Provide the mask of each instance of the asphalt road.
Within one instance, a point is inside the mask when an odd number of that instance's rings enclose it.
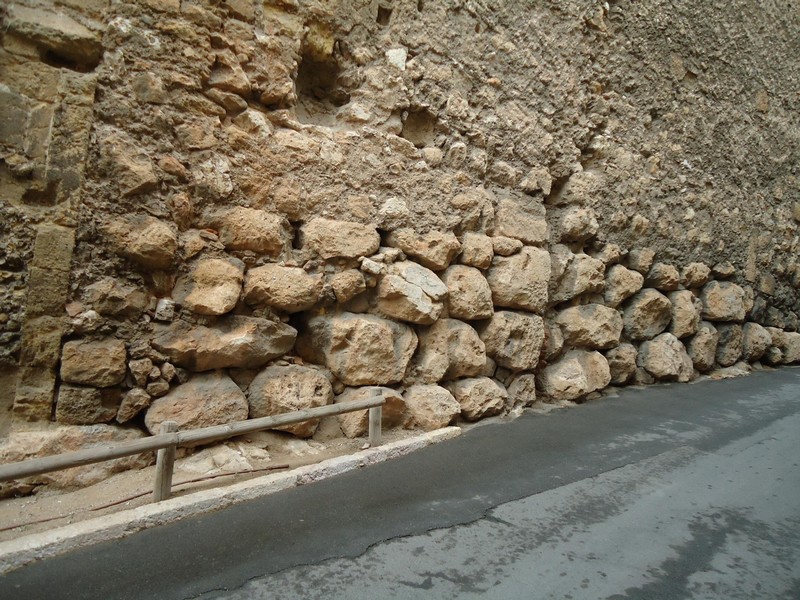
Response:
[[[544,415],[526,415],[508,423],[480,426],[455,439],[392,461],[246,503],[224,511],[141,532],[120,541],[95,546],[25,567],[0,578],[0,598],[139,599],[379,599],[386,598],[593,599],[800,599],[800,369],[792,368],[731,380],[624,390],[619,396]]]

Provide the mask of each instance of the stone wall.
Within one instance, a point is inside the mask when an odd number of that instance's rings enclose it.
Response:
[[[14,431],[98,441],[150,434],[168,417],[187,429],[381,393],[387,398],[387,425],[435,429],[460,418],[471,421],[539,401],[580,401],[610,385],[682,380],[742,361],[775,365],[800,362],[800,236],[800,96],[800,10],[781,2],[551,2],[276,0],[24,0],[3,6],[0,97],[0,234],[0,360],[18,382],[1,400],[13,409]],[[366,430],[362,414],[340,419],[342,434],[356,438]],[[314,423],[290,428],[295,436],[313,436]]]

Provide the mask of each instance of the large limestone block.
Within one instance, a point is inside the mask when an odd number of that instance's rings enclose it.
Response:
[[[743,325],[742,350],[742,358],[749,362],[754,362],[760,360],[764,355],[772,344],[772,339],[768,331],[760,325],[752,322],[748,322]]]
[[[486,269],[490,267],[494,253],[492,238],[484,234],[472,232],[467,232],[462,236],[461,243],[461,253],[458,260],[463,264],[481,269]]]
[[[485,346],[474,329],[467,324],[455,319],[441,319],[419,335],[419,350],[413,360],[412,378],[425,383],[436,383],[443,379],[475,376],[481,373],[486,363]]]
[[[800,362],[800,333],[784,331],[778,328],[768,326],[767,330],[770,334],[772,339],[772,346],[781,351],[780,364],[792,364]]]
[[[467,421],[474,421],[501,413],[504,409],[508,400],[508,393],[506,389],[493,380],[487,377],[479,377],[477,378],[462,379],[445,385],[461,407],[461,414]]]
[[[658,291],[648,288],[637,293],[626,305],[623,318],[625,334],[632,340],[642,340],[651,339],[665,330],[672,319],[672,306],[670,300]]]
[[[248,251],[271,256],[277,256],[285,248],[290,246],[292,236],[291,227],[288,222],[283,216],[258,209],[242,207],[234,207],[211,214],[208,224],[219,229],[220,240],[228,250]]]
[[[650,287],[655,288],[661,291],[672,291],[677,290],[680,284],[680,276],[677,268],[672,265],[658,262],[652,265],[644,284]]]
[[[440,271],[446,269],[461,250],[461,244],[452,232],[446,232],[432,231],[425,234],[416,233],[413,229],[403,228],[391,232],[387,237],[387,245],[401,249],[406,254],[413,257],[425,267],[434,271]]]
[[[544,368],[539,375],[539,387],[545,397],[554,402],[577,400],[592,392],[602,389],[609,385],[611,378],[608,362],[603,355],[595,351],[573,350],[554,363]]]
[[[688,289],[696,289],[705,285],[709,280],[711,276],[711,268],[703,263],[694,262],[685,266],[681,272],[681,283]]]
[[[586,305],[568,308],[558,313],[555,320],[562,328],[565,342],[570,345],[594,349],[607,349],[618,345],[623,328],[623,318],[617,310],[597,304]]]
[[[329,380],[320,370],[297,365],[267,367],[253,379],[248,388],[249,418],[256,418],[276,415],[328,405],[333,402],[333,391]],[[275,429],[288,432],[302,438],[312,437],[319,424],[319,419],[313,419],[305,422],[277,427]]]
[[[377,308],[384,315],[403,321],[419,324],[431,324],[438,319],[443,309],[443,303],[435,301],[419,287],[394,274],[388,274],[381,279],[377,289]]]
[[[702,303],[693,293],[687,290],[672,291],[668,296],[672,306],[672,317],[669,328],[669,332],[681,339],[695,334],[701,319]]]
[[[541,313],[545,310],[548,300],[548,286],[550,274],[550,257],[547,251],[539,248],[529,247],[524,247],[519,253],[509,257],[494,256],[491,268],[487,272],[486,278],[491,289],[493,302],[496,306],[521,309],[533,312]]]
[[[188,277],[179,282],[175,297],[187,308],[195,313],[207,315],[221,315],[230,311],[236,306],[241,292],[244,273],[244,263],[235,259],[202,259],[197,262]]]
[[[388,272],[403,278],[408,282],[419,287],[427,295],[432,299],[436,301],[442,301],[447,295],[448,291],[447,287],[434,272],[412,261],[398,261],[391,265]]]
[[[531,370],[535,369],[538,363],[544,340],[544,323],[541,317],[512,311],[499,311],[489,320],[481,323],[479,327],[480,339],[484,342],[487,354],[500,366],[516,371]]]
[[[644,277],[641,273],[627,268],[622,265],[618,264],[612,266],[606,273],[604,297],[604,302],[610,307],[616,308],[625,300],[641,290],[644,282]]]
[[[381,396],[384,400],[381,413],[382,418],[381,428],[389,428],[401,424],[405,415],[405,401],[399,392],[391,388],[375,386],[368,386],[357,388],[346,388],[342,394],[336,396],[335,403],[339,403],[367,399],[376,396]],[[342,432],[349,438],[355,438],[367,434],[369,421],[369,410],[341,414],[337,416]]]
[[[194,376],[187,382],[174,388],[166,395],[153,401],[145,416],[145,425],[152,435],[159,433],[161,423],[168,420],[177,422],[179,430],[187,430],[231,423],[248,419],[248,404],[244,394],[238,386],[223,372],[218,372],[199,374]]]
[[[127,286],[112,277],[106,277],[85,287],[85,298],[88,304],[96,310],[99,314],[109,316],[119,316],[127,318],[138,318],[148,306],[148,297],[145,292],[132,286]]]
[[[545,209],[541,204],[530,203],[526,205],[511,199],[499,200],[495,214],[495,220],[494,235],[517,239],[526,244],[537,245],[546,243],[549,235],[547,222],[545,218]]]
[[[606,352],[606,358],[608,362],[611,375],[611,384],[620,385],[627,383],[632,378],[636,371],[637,367],[637,348],[631,344],[624,343]]]
[[[693,363],[679,339],[670,333],[663,333],[650,340],[645,342],[640,346],[636,363],[658,380],[676,380],[682,382],[687,382],[691,380],[693,375]]]
[[[302,227],[303,243],[323,259],[338,258],[346,258],[353,259],[374,254],[380,246],[380,237],[374,227],[354,222],[340,221],[324,218],[314,218]]]
[[[741,325],[736,323],[718,323],[716,327],[719,334],[719,339],[716,352],[716,359],[718,364],[723,367],[728,367],[734,365],[741,357],[743,349],[743,330]]]
[[[178,239],[176,233],[164,222],[150,216],[115,219],[107,222],[103,229],[118,252],[144,268],[154,270],[172,268],[178,247]]]
[[[61,377],[64,382],[99,387],[108,387],[120,384],[125,377],[127,353],[123,342],[115,339],[106,339],[99,341],[86,341],[82,340],[66,342],[62,350]]]
[[[325,365],[341,381],[349,386],[372,385],[384,385],[402,381],[417,344],[417,337],[413,330],[406,325],[371,315],[344,312],[340,314],[315,316],[310,318],[298,339],[297,350],[303,358],[312,362]]]
[[[447,304],[449,315],[454,318],[468,320],[476,320],[490,318],[494,311],[491,289],[485,277],[478,269],[462,265],[453,265],[442,274],[441,278],[448,290]]]
[[[125,423],[138,415],[143,410],[147,408],[151,404],[152,398],[143,388],[134,388],[125,393],[117,411],[116,420],[119,423]]]
[[[403,395],[406,406],[406,417],[404,425],[407,428],[420,428],[427,431],[431,431],[445,427],[451,423],[461,412],[461,406],[455,399],[449,391],[442,387],[435,385],[416,385],[407,389]]]
[[[741,287],[731,282],[723,281],[711,281],[702,288],[701,298],[703,305],[703,319],[710,321],[743,321],[745,316],[745,292]]]
[[[254,305],[268,305],[290,313],[306,310],[318,303],[322,295],[324,280],[322,274],[312,275],[301,268],[295,267],[288,267],[275,264],[268,264],[248,270],[244,286],[244,299],[247,304]]]
[[[56,407],[56,422],[71,425],[88,425],[109,422],[116,416],[120,400],[120,389],[100,389],[62,384],[59,389]]]
[[[551,256],[551,273],[549,285],[549,292],[551,305],[566,301],[586,293],[599,293],[603,291],[605,283],[605,262],[582,253],[574,254],[564,245],[556,245],[553,249]]]
[[[204,371],[231,367],[240,368],[256,368],[287,353],[294,344],[297,333],[295,329],[283,323],[259,318],[232,315],[219,320],[214,326],[193,326],[183,321],[175,321],[170,326],[158,328],[152,343],[153,347],[167,355],[174,365],[195,371]]]
[[[688,341],[687,350],[690,357],[696,370],[703,372],[710,370],[715,364],[717,347],[719,340],[719,334],[716,328],[709,322],[702,321],[699,325],[697,333]]]

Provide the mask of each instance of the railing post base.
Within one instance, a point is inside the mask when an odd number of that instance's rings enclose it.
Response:
[[[369,409],[369,443],[370,447],[375,447],[381,444],[382,409],[380,405]]]
[[[176,450],[176,446],[173,445],[166,448],[158,449],[157,454],[153,498],[153,502],[158,502],[169,498],[171,494],[171,488]],[[176,432],[178,427],[176,422],[172,421],[164,421],[160,427],[159,434],[166,434]]]

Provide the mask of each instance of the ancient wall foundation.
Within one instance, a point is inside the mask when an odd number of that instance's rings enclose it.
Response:
[[[457,420],[473,421],[539,402],[584,401],[609,386],[688,380],[721,368],[800,363],[800,8],[777,0],[758,2],[396,0],[14,0],[3,5],[0,59],[0,399],[5,461],[151,434],[168,418],[190,429],[382,393],[386,427],[437,429]],[[338,420],[342,437],[365,435],[366,415],[346,415]],[[316,422],[287,428],[302,439],[315,436]],[[114,470],[142,464],[131,460],[107,467]]]

